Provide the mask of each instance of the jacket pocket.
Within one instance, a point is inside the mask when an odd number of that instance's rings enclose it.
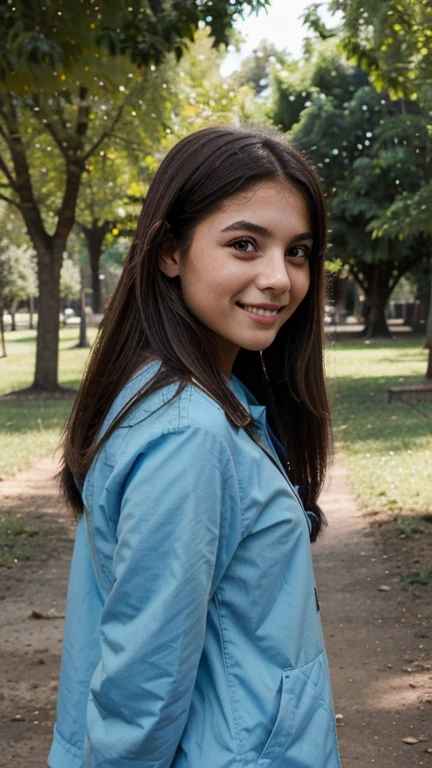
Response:
[[[329,676],[325,654],[323,651],[316,659],[302,667],[285,669],[282,674],[280,703],[276,721],[269,738],[256,764],[256,768],[309,768],[340,768],[340,762],[337,743]]]

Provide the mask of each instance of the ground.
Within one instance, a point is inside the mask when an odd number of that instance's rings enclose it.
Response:
[[[403,584],[403,576],[418,570],[430,551],[432,520],[423,520],[422,534],[410,529],[398,530],[390,519],[364,516],[357,508],[349,488],[343,466],[343,457],[338,457],[322,500],[330,523],[324,535],[313,548],[326,642],[331,670],[341,756],[343,768],[374,765],[380,768],[410,768],[416,766],[432,766],[432,585]],[[55,469],[52,460],[46,459],[12,479],[0,482],[0,513],[10,516],[11,521],[25,521],[22,532],[23,550],[30,559],[0,567],[0,588],[2,620],[0,631],[0,676],[2,683],[0,697],[0,767],[44,768],[51,740],[60,658],[67,578],[75,526],[59,500],[53,476]]]

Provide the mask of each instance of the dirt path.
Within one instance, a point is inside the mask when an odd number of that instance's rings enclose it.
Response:
[[[0,768],[45,768],[52,734],[64,619],[35,619],[31,617],[32,611],[64,614],[68,572],[74,532],[74,527],[59,500],[56,485],[52,479],[55,470],[52,460],[46,459],[37,464],[30,470],[0,483],[0,515],[4,510],[31,520],[31,529],[40,531],[32,540],[33,550],[28,561],[0,568],[0,681]]]
[[[317,580],[321,598],[325,636],[331,671],[343,768],[355,768],[372,765],[382,768],[409,768],[432,765],[432,589],[415,584],[407,590],[401,587],[401,575],[418,566],[417,553],[422,546],[430,554],[430,542],[401,540],[392,523],[379,520],[371,527],[364,515],[360,514],[351,495],[343,467],[340,461],[333,470],[329,485],[321,500],[330,524],[324,536],[313,548]],[[407,744],[402,740],[408,737],[419,740],[413,744]]]
[[[401,577],[417,550],[409,540],[403,548],[387,523],[373,529],[357,510],[349,491],[344,472],[340,463],[332,473],[332,481],[322,500],[331,524],[324,538],[313,548],[328,652],[331,668],[343,768],[374,765],[380,768],[407,768],[432,765],[432,687],[431,588],[416,585],[406,590],[401,589]],[[64,614],[67,578],[74,528],[59,501],[54,481],[52,460],[43,460],[27,472],[0,484],[0,511],[9,510],[14,516],[21,515],[38,527],[30,560],[0,568],[1,625],[0,630],[0,768],[44,768],[51,740],[63,626],[62,618],[31,618],[33,609],[47,615]],[[402,742],[407,736],[418,740],[412,746]]]

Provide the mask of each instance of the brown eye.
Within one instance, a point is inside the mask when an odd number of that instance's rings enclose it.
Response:
[[[245,253],[252,252],[255,248],[255,243],[248,238],[238,238],[237,240],[233,241],[230,245],[236,250],[240,252]]]
[[[294,246],[288,251],[287,256],[299,259],[303,258],[306,259],[310,258],[311,248],[306,245],[298,245]]]

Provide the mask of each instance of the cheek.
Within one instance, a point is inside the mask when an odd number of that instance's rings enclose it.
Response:
[[[294,279],[292,281],[292,292],[294,293],[297,300],[299,302],[305,297],[308,291],[310,284],[310,280],[309,267],[296,274]]]

